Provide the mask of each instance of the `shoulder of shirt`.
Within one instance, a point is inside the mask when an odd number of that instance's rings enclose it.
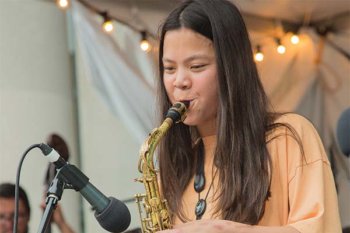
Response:
[[[288,143],[298,144],[297,141],[300,140],[300,144],[304,152],[304,159],[307,163],[311,163],[315,161],[320,160],[324,161],[328,163],[326,155],[324,151],[322,142],[314,125],[305,117],[298,114],[292,113],[285,113],[287,114],[282,114],[279,118],[275,120],[275,123],[285,124],[292,128],[292,129],[296,135],[295,135],[288,129],[282,126],[275,129],[271,133],[268,138],[273,138],[280,139]],[[271,140],[276,142],[279,141]]]
[[[296,124],[296,125],[301,124],[309,124],[311,123],[308,119],[303,116],[296,113],[282,113],[275,121],[275,123],[288,123],[293,125]]]
[[[305,130],[309,130],[314,131],[315,129],[314,125],[312,124],[310,120],[309,120],[305,117],[295,113],[285,113],[276,119],[274,123],[280,124],[284,124],[288,125],[293,128],[296,132],[301,133]]]
[[[282,138],[279,136],[292,136],[294,139],[296,135],[301,139],[306,134],[317,134],[317,132],[315,128],[311,122],[306,118],[305,117],[295,113],[284,113],[279,116],[274,122],[274,124],[280,124],[269,132],[267,134],[267,141],[270,141],[270,139],[277,138]]]

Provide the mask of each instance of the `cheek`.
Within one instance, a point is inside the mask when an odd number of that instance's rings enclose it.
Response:
[[[215,81],[211,82],[209,89],[209,92],[211,97],[213,101],[217,102],[218,100],[218,87],[217,80],[213,80]]]
[[[203,80],[203,77],[197,80],[199,80],[198,84],[198,88],[203,92],[205,93],[206,98],[208,98],[208,100],[216,101],[218,96],[218,82],[216,74],[216,72],[212,71],[210,71],[205,76]]]
[[[215,73],[211,73],[211,76],[206,79],[205,82],[201,83],[201,87],[200,87],[204,94],[203,94],[205,99],[204,100],[206,106],[210,106],[210,108],[208,110],[208,114],[212,115],[214,114],[215,116],[217,112],[217,108],[219,104],[218,90],[218,83],[217,78]]]
[[[219,102],[218,104],[218,100],[217,89],[216,85],[212,85],[212,87],[208,88],[207,91],[208,94],[206,100],[206,105],[209,106],[210,106],[208,112],[210,112],[210,115],[214,114],[215,115],[216,115]]]
[[[163,83],[167,94],[171,101],[172,100],[174,99],[173,96],[173,89],[174,89],[172,84],[172,80],[169,78],[164,78]]]

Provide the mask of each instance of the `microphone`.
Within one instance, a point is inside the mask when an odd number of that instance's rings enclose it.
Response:
[[[338,143],[342,152],[345,156],[350,157],[350,108],[348,108],[341,114],[337,124],[337,132],[336,130],[337,135]]]
[[[95,217],[101,226],[107,231],[116,233],[126,230],[129,226],[131,219],[130,213],[126,205],[122,202],[112,197],[108,198],[93,185],[89,182],[89,178],[80,171],[77,167],[66,162],[54,149],[43,143],[39,147],[43,153],[48,159],[50,162],[54,163],[56,167],[63,176],[66,182],[72,185],[75,190],[80,192],[85,199],[89,202],[95,211]]]

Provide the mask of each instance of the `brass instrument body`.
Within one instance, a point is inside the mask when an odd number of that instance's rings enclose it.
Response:
[[[153,233],[158,231],[172,228],[172,223],[167,200],[161,198],[157,175],[158,171],[154,168],[154,153],[157,146],[166,133],[173,124],[182,120],[185,118],[186,106],[184,103],[176,103],[168,112],[176,110],[175,114],[170,114],[159,127],[153,130],[141,147],[140,152],[140,157],[138,165],[138,170],[143,176],[135,180],[143,183],[145,188],[146,194],[136,194],[135,197],[138,207],[141,221],[142,233]],[[142,211],[143,208],[144,214]]]

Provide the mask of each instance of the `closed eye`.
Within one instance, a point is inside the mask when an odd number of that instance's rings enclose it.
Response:
[[[193,65],[189,68],[191,68],[191,70],[198,71],[202,70],[203,68],[207,66],[207,64],[202,64],[198,65]]]
[[[168,73],[172,73],[175,72],[175,67],[169,66],[164,66],[164,72]]]

